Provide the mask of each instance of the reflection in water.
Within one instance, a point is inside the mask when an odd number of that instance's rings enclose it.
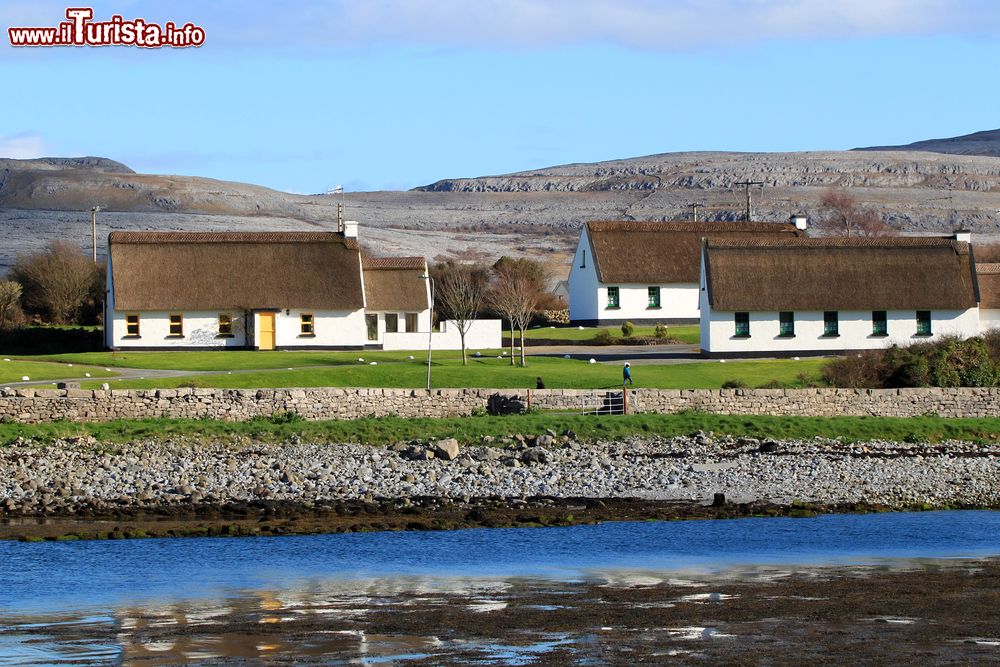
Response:
[[[752,618],[756,604],[769,617],[781,609],[802,610],[778,629],[825,608],[839,623],[856,610],[835,607],[842,594],[822,587],[823,576],[806,575],[793,562],[855,563],[852,576],[867,589],[869,582],[928,565],[915,559],[883,560],[879,557],[987,555],[999,553],[1000,512],[973,512],[787,520],[620,524],[559,529],[482,530],[424,535],[388,534],[225,540],[201,539],[106,543],[0,544],[0,665],[49,664],[169,665],[181,662],[316,663],[377,664],[381,663],[604,664],[639,657],[616,654],[624,645],[656,663],[658,656],[688,656],[745,645],[760,628],[719,623],[727,610],[744,609],[733,618]],[[892,605],[858,614],[859,631],[925,632],[929,626],[921,605],[898,609],[892,595]],[[961,651],[991,650],[1000,629],[985,625],[965,645],[955,638],[947,616],[932,621],[944,647],[954,645],[960,662],[982,656]],[[811,622],[800,629],[808,643],[822,641],[823,624]],[[928,572],[941,577],[946,563],[962,568],[962,560],[934,560]],[[780,640],[763,636],[758,651]],[[923,580],[912,599],[924,602]],[[969,606],[981,603],[970,588]]]

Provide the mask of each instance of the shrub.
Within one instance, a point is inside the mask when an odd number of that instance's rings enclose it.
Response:
[[[615,343],[616,339],[613,333],[607,329],[600,329],[594,336],[592,340],[596,345],[607,345]]]
[[[634,325],[629,321],[625,321],[621,326],[622,335],[627,338],[632,336],[634,332]]]
[[[663,339],[668,337],[668,329],[666,325],[662,324],[657,324],[654,330],[654,334],[655,338],[659,339]]]
[[[884,350],[874,350],[832,361],[823,370],[824,381],[830,385],[840,387],[875,388],[935,387],[985,387],[996,386],[1000,380],[997,357],[990,353],[1000,349],[1000,334],[991,333],[984,337],[964,340],[954,337],[947,337],[932,343],[920,343],[904,347],[893,346]]]
[[[786,386],[781,382],[775,379],[772,379],[766,383],[757,387],[763,389],[782,389]]]
[[[742,380],[736,379],[725,380],[721,385],[723,389],[743,389],[748,388],[747,383]]]
[[[289,424],[302,422],[306,420],[298,413],[294,411],[286,411],[284,412],[279,412],[273,413],[269,419],[270,422],[274,424]]]
[[[20,284],[14,281],[0,281],[0,330],[8,330],[17,328],[21,326],[25,323],[25,318],[20,303],[22,292],[22,288]]]

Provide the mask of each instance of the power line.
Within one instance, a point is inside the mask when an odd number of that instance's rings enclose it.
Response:
[[[747,180],[747,181],[733,183],[737,186],[744,186],[745,190],[746,204],[745,215],[748,222],[752,220],[752,205],[751,192],[750,190],[751,186],[760,186],[763,191],[764,182],[752,181]]]

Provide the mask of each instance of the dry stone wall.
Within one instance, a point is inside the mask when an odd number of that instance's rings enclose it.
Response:
[[[103,421],[160,417],[183,418],[209,418],[230,421],[239,421],[291,411],[309,420],[362,418],[371,416],[432,417],[464,416],[485,409],[488,398],[495,393],[519,397],[540,409],[585,411],[599,409],[608,392],[561,389],[539,390],[451,389],[431,390],[356,388],[254,389],[56,390],[20,388],[0,390],[0,421],[26,423],[57,421]],[[629,392],[629,412],[671,413],[688,410],[719,414],[829,416],[847,415],[908,417],[929,414],[945,417],[990,417],[1000,415],[1000,389],[979,388],[871,390],[822,388],[818,389],[634,390]]]

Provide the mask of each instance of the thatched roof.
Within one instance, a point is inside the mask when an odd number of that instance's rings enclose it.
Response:
[[[941,238],[913,237],[886,238],[802,238],[759,240],[710,240],[704,245],[709,299],[713,309],[727,311],[950,309],[968,309],[977,305],[975,276],[967,243]]]
[[[423,257],[376,258],[365,257],[363,263],[365,292],[368,311],[401,311],[418,312],[430,308],[427,281],[420,277],[427,274],[426,262]]]
[[[586,223],[593,260],[599,280],[604,283],[644,283],[655,284],[678,283],[697,283],[699,279],[701,238],[768,238],[776,235],[794,237],[803,234],[794,225],[785,223],[741,222],[655,222],[600,221]]]
[[[986,263],[976,262],[977,279],[980,293],[980,307],[988,309],[1000,309],[1000,263]]]
[[[109,239],[115,309],[120,310],[193,310],[295,308],[334,310],[355,310],[363,307],[359,249],[356,239],[329,232],[111,232]]]

